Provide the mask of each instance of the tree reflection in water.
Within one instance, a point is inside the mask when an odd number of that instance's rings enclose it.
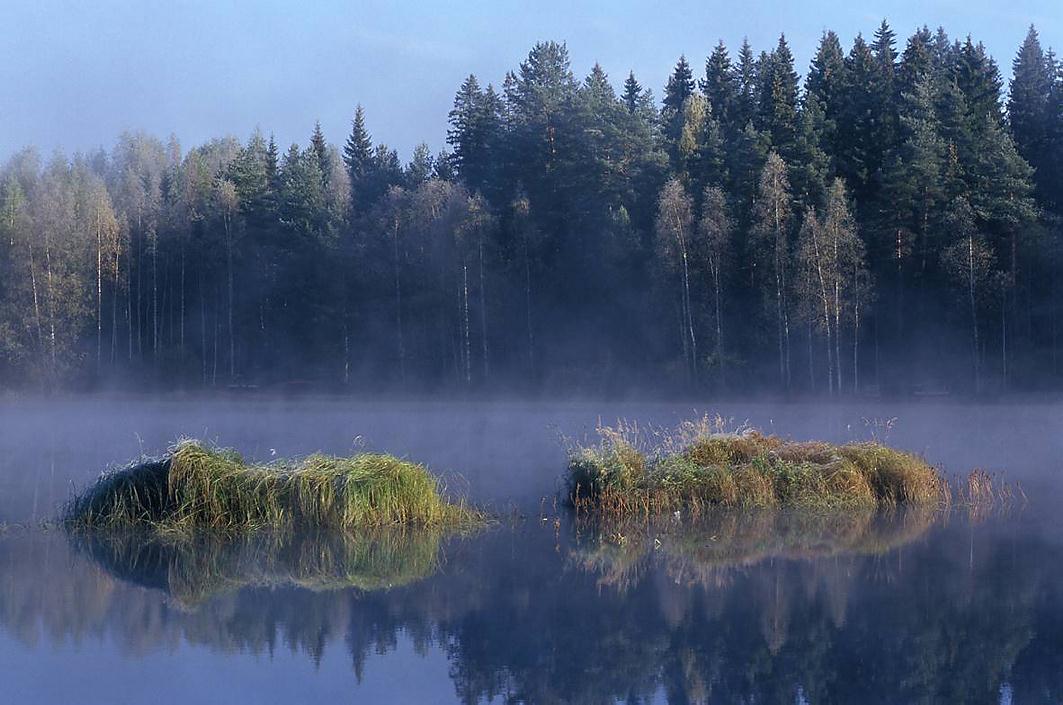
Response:
[[[179,545],[124,538],[67,541],[60,534],[15,532],[0,539],[0,629],[36,649],[65,639],[82,643],[111,637],[133,654],[183,643],[227,653],[270,654],[284,646],[319,663],[325,649],[346,648],[359,680],[369,654],[393,652],[401,632],[420,650],[442,649],[451,661],[450,683],[458,699],[470,703],[497,696],[511,702],[562,703],[645,702],[662,697],[670,702],[794,702],[799,692],[810,702],[998,702],[1005,685],[1016,702],[1058,702],[1063,696],[1063,546],[1059,534],[1027,518],[979,522],[910,514],[836,516],[721,514],[697,525],[605,526],[548,522],[504,526],[464,538],[405,532],[356,537],[299,536]]]

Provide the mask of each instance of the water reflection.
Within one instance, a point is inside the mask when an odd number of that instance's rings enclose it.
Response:
[[[721,511],[708,514],[692,522],[683,522],[678,514],[670,521],[602,521],[587,517],[577,521],[576,543],[569,555],[576,564],[599,576],[599,585],[624,590],[655,569],[662,570],[679,585],[711,587],[731,584],[734,573],[773,559],[811,559],[882,554],[920,538],[941,516],[937,510],[923,507],[881,514],[871,510],[838,512],[764,511]]]
[[[441,532],[434,530],[410,530],[381,528],[359,533],[266,533],[232,537],[210,534],[187,537],[171,537],[122,532],[110,533],[77,532],[70,536],[74,549],[87,555],[114,576],[134,584],[162,589],[179,604],[191,607],[232,591],[252,587],[297,587],[316,592],[352,588],[367,591],[404,585],[431,575],[437,567]]]
[[[350,687],[356,688],[375,654],[398,658],[397,642],[409,638],[418,652],[439,651],[451,662],[450,674],[437,690],[461,702],[744,702],[999,702],[1003,691],[1015,702],[1058,702],[1063,696],[1063,548],[1058,535],[1027,519],[976,523],[954,516],[944,523],[921,514],[826,516],[729,514],[695,526],[623,527],[534,521],[461,538],[405,532],[359,537],[306,536],[186,545],[144,540],[67,538],[57,533],[19,532],[0,538],[0,629],[29,648],[48,649],[59,643],[116,641],[130,656],[182,644],[234,659],[287,649],[319,664],[326,650],[344,651],[351,662]]]

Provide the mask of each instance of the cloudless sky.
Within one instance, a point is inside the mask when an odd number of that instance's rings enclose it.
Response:
[[[734,54],[745,36],[757,51],[771,48],[784,31],[803,74],[824,29],[835,29],[847,48],[858,31],[869,37],[885,17],[898,35],[898,51],[918,25],[944,26],[952,38],[972,37],[983,42],[1009,78],[1012,57],[1031,23],[1036,25],[1044,45],[1063,47],[1063,4],[1058,0],[903,0],[873,3],[820,0],[801,2],[738,0],[607,1],[409,0],[403,2],[320,0],[298,2],[215,0],[0,0],[0,159],[28,144],[36,144],[45,156],[57,149],[69,152],[109,146],[123,129],[141,129],[163,138],[175,133],[185,148],[228,133],[245,139],[256,127],[276,134],[279,145],[307,141],[315,120],[320,120],[327,137],[339,145],[346,138],[355,104],[364,104],[372,137],[398,149],[404,161],[418,142],[426,141],[435,151],[444,146],[447,114],[458,85],[469,72],[497,85],[508,70],[516,67],[536,40],[567,41],[575,73],[582,78],[598,60],[619,88],[630,69],[659,98],[668,74],[680,54],[685,53],[699,75],[715,42],[722,38]]]

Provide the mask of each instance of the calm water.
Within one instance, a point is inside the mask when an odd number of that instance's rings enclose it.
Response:
[[[351,539],[314,535],[168,547],[133,537],[72,541],[60,532],[17,527],[0,536],[0,703],[288,703],[335,702],[396,703],[510,702],[1063,703],[1063,455],[1063,407],[1044,405],[733,405],[701,407],[787,435],[840,441],[877,434],[955,473],[982,466],[1021,481],[1032,501],[1022,512],[981,517],[904,514],[892,517],[722,514],[695,525],[671,520],[649,530],[578,523],[551,502],[564,459],[558,436],[580,436],[619,416],[669,425],[694,413],[692,405],[598,404],[486,404],[215,401],[82,400],[67,402],[0,402],[0,520],[13,524],[47,521],[70,493],[107,467],[187,436],[214,439],[259,459],[369,447],[421,459],[447,476],[449,485],[515,518],[466,538],[392,531]]]

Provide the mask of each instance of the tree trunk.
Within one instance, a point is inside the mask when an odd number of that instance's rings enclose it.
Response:
[[[180,243],[180,301],[179,324],[179,340],[180,358],[183,374],[187,373],[185,367],[185,331],[186,309],[186,244],[183,236]]]
[[[1008,383],[1008,359],[1007,336],[1007,282],[1002,285],[1001,310],[1001,335],[1002,357],[1002,388],[1007,391]]]
[[[479,254],[480,305],[483,377],[485,381],[489,378],[489,348],[487,328],[487,302],[486,283],[484,261],[484,250],[482,234],[478,246]]]
[[[96,214],[96,239],[97,243],[96,260],[96,272],[97,276],[96,287],[96,296],[97,300],[96,315],[97,332],[96,351],[96,373],[98,378],[101,373],[102,361],[102,300],[103,296],[102,291],[102,265],[103,261],[102,246],[101,215],[97,207]]]
[[[157,255],[158,247],[158,236],[155,226],[152,226],[149,242],[151,248],[152,266],[152,343],[153,364],[158,364],[159,342],[159,312],[158,289]]]
[[[228,297],[227,316],[229,352],[229,372],[230,382],[235,381],[235,341],[233,315],[234,303],[234,285],[233,242],[231,230],[231,215],[227,212],[224,217],[224,224],[226,236],[227,276],[227,289]]]
[[[206,288],[203,274],[200,271],[199,278],[199,292],[201,331],[201,360],[202,382],[205,387],[208,383],[208,350],[207,329],[205,300],[206,296]]]
[[[523,246],[525,277],[525,299],[527,334],[527,352],[529,373],[533,373],[535,364],[532,307],[532,292],[530,270],[530,256],[527,241],[527,235],[523,240]]]
[[[114,256],[114,275],[112,291],[112,327],[110,364],[114,366],[117,360],[118,316],[120,288],[120,277],[119,273],[120,255],[120,249],[117,231],[115,231]]]
[[[34,314],[37,332],[39,353],[41,357],[44,357],[45,351],[45,346],[41,314],[40,297],[33,251],[32,243],[27,243],[29,258],[29,265]]]
[[[973,366],[976,394],[981,394],[981,381],[978,320],[977,314],[976,279],[974,256],[974,241],[973,236],[968,236],[968,295],[972,326]]]
[[[721,264],[720,259],[718,255],[710,265],[713,279],[716,334],[716,350],[717,364],[719,365],[721,386],[726,387],[727,382],[724,355],[721,292]]]
[[[46,230],[44,240],[46,273],[47,307],[51,368],[51,380],[54,385],[58,379],[57,347],[55,299],[56,295],[53,272],[50,240]]]
[[[471,351],[470,328],[469,301],[468,278],[468,265],[463,261],[462,307],[463,369],[464,380],[467,387],[471,382]]]
[[[834,335],[836,387],[837,392],[840,396],[843,388],[841,366],[841,348],[840,344],[841,318],[841,302],[839,278],[836,278],[834,284]]]
[[[689,287],[689,269],[687,252],[685,246],[682,249],[683,279],[683,304],[686,318],[685,323],[689,337],[691,348],[691,353],[690,358],[692,379],[696,382],[698,375],[698,367],[697,346],[691,308],[691,301]]]
[[[406,380],[405,357],[405,349],[403,331],[400,266],[398,231],[398,222],[396,221],[392,228],[395,295],[395,306],[397,341],[397,349],[401,380],[404,385]]]
[[[859,344],[860,322],[860,305],[859,301],[854,301],[853,354],[853,369],[852,373],[853,381],[853,391],[854,395],[859,395]]]

